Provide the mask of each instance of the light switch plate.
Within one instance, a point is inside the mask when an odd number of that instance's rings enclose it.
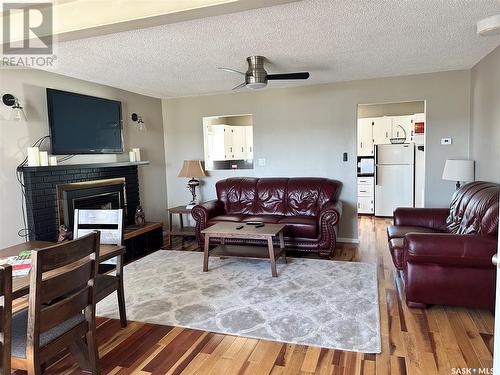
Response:
[[[448,145],[452,144],[452,139],[451,137],[447,137],[445,138],[441,138],[441,145]]]
[[[258,166],[260,167],[264,167],[266,164],[266,159],[264,158],[259,158],[258,161]]]

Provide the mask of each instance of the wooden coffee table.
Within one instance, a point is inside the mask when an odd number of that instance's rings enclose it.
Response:
[[[276,263],[276,259],[282,256],[286,264],[286,253],[284,246],[283,230],[286,225],[282,224],[265,224],[263,227],[257,228],[253,225],[247,225],[244,223],[231,223],[218,223],[201,231],[205,235],[204,250],[204,256],[203,271],[208,272],[208,266],[209,256],[216,256],[224,258],[270,259],[272,276],[277,278]],[[267,252],[265,247],[242,245],[225,245],[225,239],[234,239],[262,240],[267,241]],[[220,238],[221,244],[213,249],[209,250],[210,238]],[[279,250],[275,251],[273,243],[273,237],[279,236],[280,246]],[[240,226],[244,227],[241,229],[235,229]]]

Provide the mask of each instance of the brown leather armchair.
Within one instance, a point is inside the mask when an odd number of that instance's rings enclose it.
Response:
[[[424,308],[429,304],[440,304],[493,309],[495,299],[496,269],[491,262],[491,258],[497,252],[500,185],[488,182],[472,182],[457,190],[453,196],[450,208],[397,208],[394,213],[394,224],[387,228],[389,246],[395,267],[402,272],[405,284],[407,306]]]
[[[326,256],[332,254],[335,247],[339,221],[342,213],[342,203],[337,199],[341,189],[341,183],[337,181],[323,178],[229,178],[216,182],[216,189],[218,199],[195,206],[192,210],[192,215],[196,222],[196,236],[201,246],[204,240],[202,230],[219,222],[236,222],[261,221],[265,223],[274,223],[287,224],[284,230],[285,246],[291,247],[304,251],[314,251]],[[260,243],[257,241],[231,239],[226,239],[226,243]],[[211,239],[215,244],[218,239]]]

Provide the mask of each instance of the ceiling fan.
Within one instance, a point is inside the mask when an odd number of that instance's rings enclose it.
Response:
[[[265,57],[261,56],[251,56],[246,58],[248,65],[248,69],[245,73],[234,69],[223,67],[219,67],[218,69],[243,75],[245,77],[245,81],[232,89],[235,90],[245,87],[252,89],[260,89],[266,87],[269,80],[287,80],[308,79],[310,75],[308,72],[287,73],[281,74],[268,74],[264,68]]]

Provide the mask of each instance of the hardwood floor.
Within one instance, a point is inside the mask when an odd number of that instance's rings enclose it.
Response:
[[[405,304],[401,279],[397,277],[388,251],[385,229],[390,220],[361,217],[360,222],[360,246],[342,244],[336,251],[334,260],[374,262],[378,264],[378,270],[382,347],[382,353],[377,355],[348,352],[237,337],[182,328],[131,322],[125,330],[120,329],[119,320],[99,319],[97,333],[103,374],[286,374],[379,374],[384,375],[407,374],[427,375],[434,374],[452,374],[453,367],[492,368],[492,351],[491,347],[494,318],[490,311],[436,306],[423,310],[408,309]],[[63,353],[56,362],[47,368],[46,374],[80,374],[70,355]],[[185,243],[184,250],[197,250],[197,245],[193,241]],[[181,241],[177,238],[173,243],[175,249],[181,249]]]

